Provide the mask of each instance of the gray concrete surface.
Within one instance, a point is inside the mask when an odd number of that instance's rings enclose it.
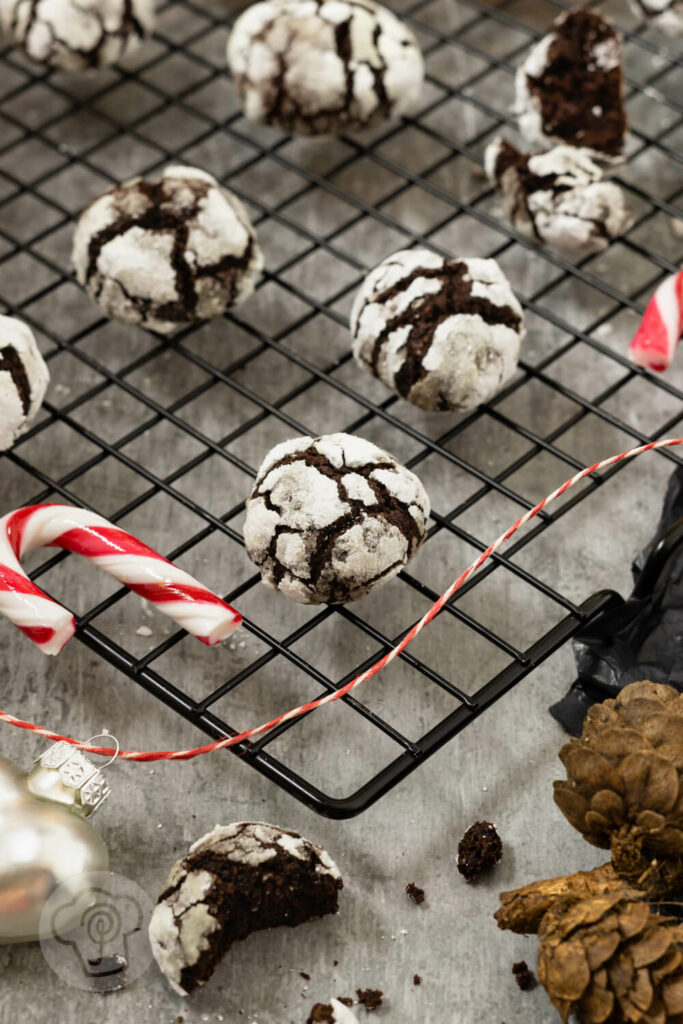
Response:
[[[567,826],[550,799],[563,735],[545,709],[572,681],[572,652],[566,647],[364,816],[341,824],[318,817],[231,756],[220,753],[185,764],[115,764],[109,771],[114,793],[96,820],[111,849],[112,867],[156,896],[174,859],[215,823],[257,818],[292,827],[328,848],[346,879],[338,918],[252,937],[232,950],[208,985],[186,1002],[174,996],[154,965],[130,988],[105,999],[69,988],[50,971],[37,944],[0,948],[0,1023],[42,1024],[200,1023],[303,1024],[313,1003],[367,987],[384,989],[385,1000],[375,1019],[393,1024],[544,1024],[554,1018],[542,991],[520,993],[509,970],[516,959],[535,961],[535,940],[499,932],[492,917],[499,891],[539,878],[597,865],[603,858]],[[249,138],[273,143],[278,136],[238,121],[241,141],[219,129],[203,137],[188,114],[157,115],[144,83],[187,90],[195,109],[225,120],[237,106],[224,76],[207,85],[191,61],[169,55],[133,85],[105,72],[111,91],[76,114],[50,89],[29,87],[20,60],[0,66],[6,111],[32,131],[61,101],[65,117],[43,134],[60,146],[19,142],[0,156],[0,172],[38,181],[39,202],[15,201],[7,178],[0,228],[58,267],[67,265],[72,226],[49,227],[59,219],[52,202],[73,213],[108,184],[158,163],[155,139],[252,198],[270,271],[277,272],[304,244],[291,228],[258,212],[295,194],[304,181],[270,159],[241,171],[253,152]],[[303,258],[281,277],[324,302],[343,290],[333,307],[346,314],[360,273],[346,253],[367,265],[418,235],[457,254],[497,254],[521,297],[547,286],[539,305],[623,354],[637,317],[576,278],[556,284],[562,271],[464,214],[444,226],[449,208],[415,185],[382,207],[398,229],[367,219],[351,224],[355,210],[318,192],[285,208],[288,219],[314,231],[334,232],[334,255]],[[56,660],[46,660],[20,635],[1,623],[2,709],[81,738],[107,727],[130,749],[193,746],[202,737],[75,640]],[[577,603],[601,587],[629,591],[629,563],[654,529],[672,462],[652,454],[629,466],[517,556],[518,563]],[[53,373],[49,401],[67,415],[17,446],[16,457],[60,479],[99,450],[70,426],[75,421],[113,443],[151,415],[115,384],[71,410],[71,403],[101,379],[97,371],[38,331]],[[192,402],[182,397],[209,377],[182,354],[191,351],[219,370],[255,345],[245,330],[220,323],[205,327],[127,376],[143,397],[178,406],[180,417],[216,441],[259,411],[253,402],[219,383]],[[311,717],[274,744],[273,751],[333,793],[345,796],[396,752],[347,709],[338,704]],[[0,298],[66,343],[98,319],[83,293],[8,245],[0,273]],[[459,45],[431,49],[424,124],[479,153],[497,124],[465,98],[437,102],[447,86],[470,80],[486,63]],[[557,620],[561,611],[502,567],[461,601],[463,608],[522,649]],[[450,619],[439,619],[415,644],[415,654],[471,692],[506,662],[499,651]],[[443,693],[400,665],[367,684],[359,699],[415,738],[453,707]],[[458,199],[471,202],[486,191],[476,164],[417,128],[375,145],[408,172],[422,172],[443,159],[432,179]],[[239,642],[211,652],[186,639],[154,666],[201,698],[265,650],[260,640],[247,631]],[[318,691],[280,658],[220,703],[218,710],[236,726],[250,726]],[[680,97],[680,74],[640,47],[629,46],[629,66],[640,81],[663,68],[655,87],[630,102],[633,125],[681,146],[667,97]],[[477,21],[469,4],[435,0],[420,13],[424,25],[462,31],[472,45],[505,60],[529,41],[528,33]],[[110,515],[149,486],[120,462],[109,457],[68,482],[68,495]],[[295,650],[336,679],[374,651],[365,634],[334,616]],[[171,485],[219,515],[244,498],[251,478],[216,454]],[[204,524],[169,494],[152,495],[121,523],[166,552]],[[495,475],[525,452],[530,444],[489,417],[482,417],[449,445],[471,464]],[[653,432],[681,412],[679,402],[636,377],[602,400],[603,408],[638,431]],[[548,366],[547,374],[592,401],[626,376],[620,365],[582,343]],[[490,879],[467,886],[454,868],[458,840],[467,826],[479,817],[494,820],[505,842],[504,859]],[[546,436],[577,411],[574,403],[539,381],[527,383],[499,406],[512,421]],[[169,635],[170,626],[130,595],[97,619],[97,627],[141,656]],[[223,592],[253,573],[239,545],[214,535],[184,555],[180,564]],[[364,414],[361,405],[320,382],[284,410],[306,432],[345,428]],[[204,450],[203,445],[164,423],[153,425],[122,451],[164,477]],[[661,269],[619,242],[585,269],[618,290],[642,299]],[[631,445],[632,436],[592,414],[557,437],[558,447],[584,464]],[[80,349],[114,373],[153,348],[154,339],[110,324],[97,327],[79,342]],[[110,581],[71,558],[42,578],[48,590],[82,612],[113,591]],[[395,582],[357,607],[368,622],[394,636],[427,607],[406,584]],[[663,197],[683,185],[680,167],[634,137],[623,179]],[[268,350],[234,375],[239,383],[273,402],[308,375],[278,353]],[[441,532],[422,551],[410,571],[436,589],[445,588],[476,552]],[[317,365],[326,366],[349,350],[346,329],[321,314],[282,343]],[[438,511],[445,514],[477,488],[472,476],[431,455],[416,465]],[[282,638],[313,614],[255,586],[239,602],[244,613]],[[242,323],[275,332],[301,312],[301,303],[270,280],[239,313]],[[635,191],[628,196],[637,214],[651,214],[633,233],[634,241],[675,264],[683,258],[683,237]],[[571,472],[560,458],[538,454],[506,482],[529,500],[538,500]],[[363,160],[333,178],[345,192],[380,204],[401,178]],[[457,520],[486,543],[520,514],[514,502],[489,494]],[[286,142],[284,151],[293,164],[326,174],[352,152],[346,142]],[[294,432],[272,415],[228,448],[255,468],[270,445]],[[2,512],[34,499],[40,485],[16,459],[2,459]],[[531,313],[524,357],[535,365],[568,340],[562,330]],[[507,67],[481,75],[466,91],[509,116],[511,71]],[[201,11],[172,3],[162,14],[162,36],[179,42],[201,30]],[[138,139],[110,140],[97,112],[125,118],[148,103],[151,111]],[[362,432],[407,460],[420,450],[410,437],[374,418]],[[43,743],[2,725],[1,753],[27,767]],[[394,404],[392,412],[434,438],[458,421]],[[502,5],[524,25],[545,28],[556,8],[519,0]],[[334,373],[362,394],[381,402],[387,394],[346,362]],[[221,68],[225,32],[215,30],[190,48]],[[58,83],[81,101],[94,89],[91,80]],[[427,901],[417,908],[404,895],[409,880],[426,888]],[[98,143],[86,161],[64,168],[64,156]],[[626,24],[628,16],[616,1],[607,6]],[[683,385],[681,362],[668,379]],[[54,281],[44,298],[31,297]]]

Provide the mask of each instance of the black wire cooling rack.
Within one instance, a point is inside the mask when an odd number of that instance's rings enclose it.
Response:
[[[53,386],[41,418],[2,460],[8,508],[50,499],[89,505],[140,535],[218,589],[244,612],[247,642],[236,637],[206,672],[206,693],[185,686],[189,637],[174,631],[143,653],[108,625],[131,596],[116,587],[79,616],[78,637],[91,649],[209,735],[219,739],[291,705],[337,689],[396,643],[459,570],[491,541],[477,514],[486,498],[500,499],[516,516],[536,503],[517,482],[538,457],[551,461],[555,483],[583,465],[562,441],[572,429],[598,423],[635,445],[673,432],[681,417],[683,393],[666,378],[653,378],[627,362],[624,341],[654,284],[682,262],[679,198],[683,189],[683,62],[680,54],[629,16],[625,1],[604,8],[626,31],[625,58],[632,129],[628,162],[616,172],[637,215],[633,226],[605,255],[576,263],[534,248],[502,219],[481,170],[483,147],[501,128],[514,133],[511,106],[514,69],[564,5],[556,0],[417,0],[392,5],[419,34],[429,71],[419,114],[359,139],[293,140],[244,121],[225,70],[226,11],[184,0],[162,7],[159,34],[130,64],[84,80],[38,70],[7,45],[0,55],[0,299],[35,328],[52,370]],[[288,758],[309,718],[287,723],[237,753],[260,772],[321,813],[342,818],[364,810],[494,702],[617,597],[605,590],[579,605],[514,558],[620,467],[591,478],[558,508],[542,515],[468,583],[418,643],[389,670],[386,704],[366,700],[362,690],[320,715],[314,758]],[[356,431],[382,443],[419,472],[435,500],[428,544],[400,577],[361,603],[339,608],[300,608],[265,590],[243,552],[240,524],[249,483],[267,448],[288,436],[325,430]],[[256,297],[224,321],[184,332],[171,342],[105,322],[69,276],[69,250],[74,215],[109,184],[173,161],[203,166],[246,201],[268,260]],[[518,375],[491,403],[462,418],[424,415],[396,399],[356,368],[350,357],[347,322],[349,303],[366,270],[385,254],[417,242],[451,254],[495,256],[510,273],[526,309],[530,335]],[[351,796],[325,790],[313,765],[340,757],[334,742],[343,711],[365,738],[357,757],[357,784]],[[486,605],[498,591],[531,610],[526,642],[513,644]],[[417,711],[411,729],[395,722],[390,698],[393,685],[409,687]],[[650,432],[625,412],[632,383],[639,382],[641,406],[663,410]],[[43,444],[51,431],[65,457],[46,463]],[[341,645],[346,675],[326,665],[325,652]],[[573,379],[554,371],[578,354],[584,370]],[[48,556],[32,577],[46,576],[67,555]],[[488,459],[471,454],[473,432],[481,436]],[[614,340],[609,332],[630,310],[632,318]],[[588,379],[606,380],[602,392],[589,396]],[[165,508],[164,537],[150,527]],[[610,261],[616,252],[627,269],[621,274]],[[656,457],[678,462],[672,450]]]

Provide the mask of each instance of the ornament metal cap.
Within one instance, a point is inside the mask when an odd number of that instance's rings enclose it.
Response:
[[[110,794],[110,787],[102,771],[85,756],[82,751],[65,741],[58,741],[52,745],[38,757],[27,778],[28,787],[35,796],[61,803],[86,818],[96,811]]]

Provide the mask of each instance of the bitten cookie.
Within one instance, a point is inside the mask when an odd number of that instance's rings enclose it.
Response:
[[[604,160],[621,158],[627,129],[627,120],[624,108],[621,37],[607,20],[595,11],[573,10],[556,20],[554,31],[547,35],[532,49],[516,77],[517,106],[521,133],[532,146],[544,149],[555,143],[566,143],[588,149]]]
[[[229,308],[250,296],[264,263],[250,222],[241,202],[207,173],[192,167],[172,166],[153,178],[136,178],[105,192],[81,214],[74,237],[73,260],[79,282],[108,317],[166,334],[193,322],[223,315]]]
[[[369,0],[264,0],[251,6],[237,19],[228,43],[228,60],[247,118],[280,127],[286,131],[313,134],[339,133],[360,130],[384,118],[400,115],[412,108],[421,90],[425,68],[415,35],[386,8]]]
[[[0,316],[0,452],[8,449],[25,430],[40,408],[50,379],[47,366],[41,355],[32,332],[23,322],[8,316]]]
[[[365,279],[355,299],[351,315],[354,356],[362,366],[400,396],[425,410],[470,410],[491,397],[514,372],[524,331],[522,310],[504,274],[493,259],[447,259],[425,249],[400,250],[380,263]]]
[[[4,32],[35,61],[69,72],[76,72],[112,65],[134,50],[151,33],[155,20],[155,0],[0,0],[0,10]]]
[[[622,189],[613,182],[603,180],[603,172],[587,151],[568,146],[559,146],[544,154],[532,155],[522,152],[502,138],[496,138],[487,149],[485,157],[486,170],[491,182],[501,189],[506,214],[515,228],[531,239],[554,249],[576,256],[583,256],[604,250],[611,240],[626,230],[632,220]]]
[[[325,850],[312,844],[295,832],[264,823],[243,822],[215,828],[191,846],[187,856],[177,861],[172,869],[150,920],[149,935],[154,958],[175,991],[184,997],[209,979],[219,961],[235,941],[244,940],[255,931],[282,926],[294,927],[304,922],[338,912],[338,892],[343,886],[340,872]]]
[[[429,499],[419,479],[385,451],[356,436],[340,433],[317,438],[301,437],[275,446],[264,460],[248,503],[244,531],[247,554],[261,570],[263,582],[294,600],[304,604],[339,603],[356,600],[397,574],[417,551],[426,534],[426,524],[430,510]]]
[[[636,15],[646,18],[652,26],[665,35],[674,37],[683,35],[683,0],[629,0],[630,5]]]

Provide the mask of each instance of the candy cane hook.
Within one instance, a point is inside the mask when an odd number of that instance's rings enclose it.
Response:
[[[47,546],[59,547],[86,557],[135,593],[151,602],[193,636],[209,646],[217,644],[241,625],[241,615],[193,578],[143,543],[100,516],[83,508],[53,504],[38,504],[14,511],[0,519],[0,611],[46,654],[58,654],[74,633],[77,626],[72,614],[47,596],[29,579],[20,564],[20,559],[28,551]]]

